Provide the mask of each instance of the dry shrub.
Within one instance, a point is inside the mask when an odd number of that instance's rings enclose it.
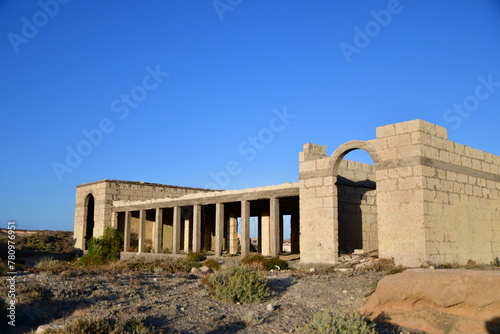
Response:
[[[474,269],[478,268],[478,266],[477,262],[470,259],[467,262],[466,268],[469,269]]]
[[[221,267],[220,263],[214,259],[208,259],[203,262],[203,265],[215,271],[220,269]]]
[[[198,262],[206,260],[206,256],[204,253],[196,252],[189,252],[185,259],[186,262]]]
[[[365,321],[363,317],[356,313],[344,313],[338,310],[329,309],[327,310],[321,311],[314,314],[312,321],[305,326],[303,332],[306,334],[375,334],[378,332],[374,328],[374,324],[370,324]]]
[[[0,260],[0,276],[4,276],[8,274],[6,273],[10,271],[7,265],[4,261]]]
[[[267,284],[267,279],[262,275],[258,273],[251,267],[244,265],[240,265],[225,268],[204,278],[203,282],[206,286],[208,293],[214,298],[229,303],[260,303],[270,294],[270,290]]]
[[[16,285],[16,295],[20,304],[27,304],[32,303],[49,300],[52,298],[52,293],[49,289],[42,285],[38,281],[31,280],[26,283]]]
[[[364,270],[369,271],[385,272],[385,273],[389,275],[398,273],[402,272],[406,269],[405,267],[400,265],[396,266],[393,259],[380,258],[375,260],[373,264],[370,266],[365,267]]]
[[[77,319],[63,329],[54,329],[47,331],[47,333],[56,334],[86,334],[90,333],[95,334],[120,334],[124,333],[137,334],[145,334],[154,333],[154,331],[146,325],[143,319],[137,318],[128,319],[126,320],[110,318],[95,318],[91,319]]]
[[[201,263],[197,262],[188,263],[184,257],[184,259],[180,258],[174,259],[169,258],[162,260],[149,260],[140,259],[133,261],[122,262],[123,269],[135,271],[148,271],[152,273],[169,272],[167,273],[184,272],[189,272],[192,266],[201,266]]]
[[[277,257],[267,258],[259,254],[250,254],[241,259],[241,264],[248,265],[254,267],[258,270],[264,271],[265,270],[287,270],[289,267],[286,261],[282,260]]]
[[[257,269],[262,271],[267,269],[266,261],[265,257],[259,254],[249,254],[242,258],[240,262],[241,264],[251,266]]]
[[[35,265],[32,269],[32,271],[37,272],[49,272],[54,274],[58,274],[70,268],[71,266],[68,262],[61,260],[57,260],[49,258],[44,258],[35,264]]]
[[[260,324],[264,321],[265,318],[264,317],[260,317],[257,313],[252,311],[248,311],[243,317],[242,319],[245,323],[245,325],[250,327],[254,327]]]

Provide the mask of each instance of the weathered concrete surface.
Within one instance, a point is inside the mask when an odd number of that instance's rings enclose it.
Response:
[[[402,326],[426,331],[431,334],[438,333],[500,333],[500,271],[460,270],[440,270],[412,269],[399,274],[387,276],[380,281],[375,292],[371,295],[360,312],[372,320],[378,317]]]

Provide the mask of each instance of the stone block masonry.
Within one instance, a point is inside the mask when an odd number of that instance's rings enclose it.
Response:
[[[124,233],[124,253],[178,253],[205,250],[217,255],[259,253],[268,256],[280,255],[284,238],[284,217],[288,217],[292,253],[300,253],[300,261],[305,264],[336,264],[341,253],[378,251],[380,257],[394,259],[397,264],[413,266],[429,263],[451,263],[464,264],[471,260],[481,263],[489,263],[500,256],[500,157],[450,141],[445,128],[420,120],[415,120],[378,127],[375,139],[364,141],[353,140],[339,146],[331,155],[327,155],[325,146],[307,143],[299,154],[299,182],[251,189],[220,191],[137,182],[106,180],[77,186],[75,217],[76,247],[82,249],[92,236],[101,236],[106,226],[114,226]],[[345,160],[343,156],[355,149],[365,150],[372,158],[373,165]],[[250,241],[250,224],[257,224],[258,235],[256,244]]]

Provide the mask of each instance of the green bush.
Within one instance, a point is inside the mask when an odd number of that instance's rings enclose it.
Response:
[[[243,265],[238,265],[225,268],[207,277],[203,281],[206,286],[208,293],[214,298],[229,303],[261,303],[270,293],[266,278],[262,275],[258,273],[251,267]]]
[[[88,252],[80,259],[80,263],[85,266],[92,266],[105,264],[118,259],[120,254],[123,243],[123,236],[116,228],[110,227],[106,227],[103,236],[98,238],[91,238],[88,243]]]
[[[356,313],[345,313],[335,310],[330,309],[328,310],[321,311],[314,314],[312,321],[304,327],[304,333],[309,334],[376,334],[377,332],[374,328],[375,326],[366,322],[363,317]]]
[[[215,271],[220,269],[221,267],[220,263],[214,259],[208,259],[203,262],[203,265]]]
[[[288,262],[287,262],[283,260],[279,259],[279,257],[273,257],[265,260],[265,262],[267,270],[287,270],[289,269]]]

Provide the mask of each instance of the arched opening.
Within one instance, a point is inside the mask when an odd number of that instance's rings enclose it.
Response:
[[[355,141],[342,145],[333,155],[336,159],[334,165],[334,173],[337,177],[336,185],[337,189],[338,213],[338,250],[339,256],[346,254],[359,254],[374,253],[378,251],[378,236],[376,182],[375,166],[378,160],[378,156],[371,146],[365,142]]]
[[[88,245],[88,241],[93,237],[95,221],[94,222],[94,218],[95,204],[94,197],[91,193],[86,197],[85,204],[85,211],[86,215],[85,222],[85,236],[84,241],[85,239],[84,249],[87,249]]]

